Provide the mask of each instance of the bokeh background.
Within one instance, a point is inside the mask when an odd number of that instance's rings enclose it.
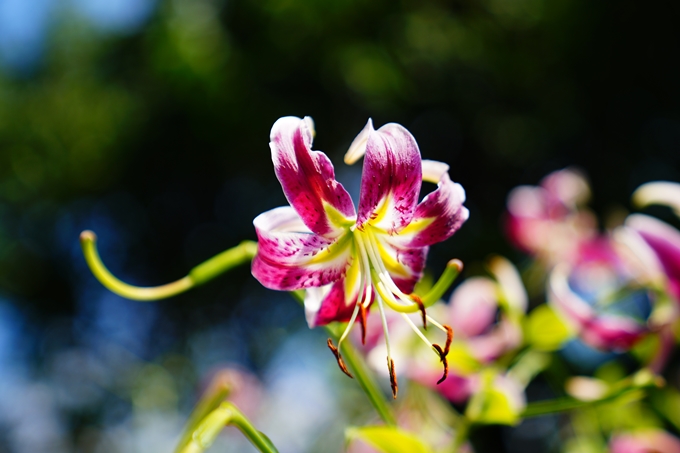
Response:
[[[371,421],[371,413],[355,385],[338,373],[322,332],[307,330],[302,310],[289,296],[262,289],[244,267],[187,294],[157,303],[135,303],[109,293],[91,276],[82,257],[77,237],[84,228],[96,231],[104,263],[119,277],[134,284],[153,285],[175,280],[202,261],[254,235],[252,219],[262,211],[285,204],[269,158],[268,133],[280,115],[312,116],[316,123],[315,149],[324,150],[336,164],[338,178],[357,197],[361,169],[342,165],[342,155],[370,116],[376,125],[398,121],[414,133],[424,157],[449,162],[451,178],[466,187],[471,219],[452,239],[433,248],[429,261],[435,275],[452,256],[464,260],[470,272],[490,253],[501,253],[521,264],[523,257],[504,240],[502,221],[506,195],[517,184],[536,184],[547,172],[568,166],[579,166],[589,177],[595,194],[592,203],[604,225],[621,218],[637,185],[655,179],[680,181],[680,123],[679,6],[673,2],[558,0],[337,0],[0,0],[0,452],[170,452],[184,419],[209,376],[228,365],[250,373],[253,388],[243,404],[257,414],[258,424],[284,452],[342,451],[344,426]],[[539,430],[501,430],[493,451],[551,451],[559,441],[556,426],[542,424]],[[216,452],[252,451],[238,434],[229,430],[213,447]]]

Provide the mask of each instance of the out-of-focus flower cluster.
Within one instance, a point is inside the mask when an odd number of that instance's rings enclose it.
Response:
[[[510,242],[527,256],[519,271],[509,260],[496,256],[486,262],[487,275],[468,276],[452,293],[447,303],[441,301],[427,310],[454,329],[455,335],[448,357],[449,375],[440,385],[441,367],[422,342],[414,340],[407,329],[388,317],[392,340],[392,354],[414,389],[431,389],[450,402],[458,415],[473,424],[518,424],[525,418],[541,413],[543,400],[552,398],[574,405],[571,415],[558,423],[566,428],[559,431],[565,451],[609,451],[616,453],[680,451],[680,440],[666,430],[680,430],[677,408],[680,398],[675,379],[667,383],[662,376],[675,376],[670,358],[678,340],[680,300],[680,231],[670,223],[678,221],[670,215],[669,223],[645,214],[633,213],[606,230],[599,226],[597,217],[586,205],[592,193],[584,174],[569,168],[549,174],[536,186],[519,186],[508,195],[505,229]],[[655,203],[676,209],[680,203],[680,183],[648,183],[634,192],[633,203],[639,210]],[[370,363],[382,373],[386,347],[377,333],[363,345]],[[380,323],[374,312],[369,314],[369,323]],[[651,385],[651,391],[634,390]],[[528,426],[526,422],[517,428],[520,432]]]

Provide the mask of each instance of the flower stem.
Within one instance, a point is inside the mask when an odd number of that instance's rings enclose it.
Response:
[[[392,426],[396,426],[396,420],[390,406],[365,362],[350,342],[346,341],[341,344],[340,353],[352,371],[355,378],[382,420],[388,425]],[[293,291],[289,293],[300,303],[304,303],[304,291]],[[325,328],[328,334],[337,341],[339,335],[333,327],[326,325]]]
[[[81,233],[80,240],[84,256],[89,267],[95,277],[109,290],[125,298],[142,301],[158,300],[170,297],[184,292],[194,287],[202,284],[238,265],[251,261],[257,250],[257,243],[250,241],[245,241],[233,248],[223,252],[192,269],[188,275],[178,280],[164,285],[153,287],[139,287],[127,284],[118,279],[106,268],[101,259],[96,246],[97,237],[94,232],[88,230]]]
[[[646,389],[653,387],[660,387],[664,385],[663,379],[655,375],[647,369],[642,369],[633,375],[623,379],[617,383],[613,385],[611,389],[606,395],[599,399],[586,401],[568,397],[559,398],[552,400],[529,403],[521,415],[524,418],[538,416],[584,408],[606,403],[612,402],[621,398],[628,398],[635,400],[644,397]]]
[[[217,409],[222,402],[228,397],[232,389],[232,384],[228,378],[227,374],[217,375],[211,383],[208,389],[204,394],[193,410],[188,419],[176,449],[174,453],[182,453],[187,445],[191,442],[192,438],[200,423],[206,418],[208,414]]]
[[[344,342],[341,346],[341,353],[347,363],[354,373],[354,376],[383,421],[388,425],[392,426],[396,426],[396,421],[390,407],[365,363],[354,347],[348,342]]]
[[[181,444],[176,451],[183,453],[201,453],[211,446],[217,436],[225,426],[230,425],[236,426],[260,452],[267,453],[277,453],[277,450],[266,436],[257,430],[242,412],[232,402],[222,402],[218,407],[206,415],[192,432],[189,441],[184,445]]]

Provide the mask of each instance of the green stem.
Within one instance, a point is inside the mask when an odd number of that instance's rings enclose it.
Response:
[[[200,423],[226,399],[231,392],[232,386],[226,374],[222,376],[217,376],[212,382],[208,389],[193,410],[188,419],[176,449],[174,453],[182,453],[190,442],[194,433],[197,429]]]
[[[453,444],[453,453],[458,453],[466,441],[468,437],[471,424],[469,420],[465,417],[461,417],[458,421],[456,425],[456,431]]]
[[[342,343],[340,351],[344,360],[352,371],[354,377],[383,421],[388,425],[392,426],[396,426],[396,420],[391,409],[373,376],[360,355],[348,341]],[[289,293],[302,305],[304,302],[304,291],[293,291]],[[338,337],[337,333],[331,326],[324,326],[328,334],[337,341]]]
[[[663,385],[662,379],[656,376],[647,369],[642,369],[633,375],[624,379],[613,385],[609,393],[603,397],[597,400],[585,401],[567,397],[552,400],[529,403],[521,415],[524,418],[538,416],[584,408],[614,401],[626,397],[633,399],[644,397],[646,388],[659,387]]]
[[[341,346],[341,353],[343,358],[353,372],[355,378],[373,406],[376,410],[381,418],[387,425],[396,426],[396,420],[383,394],[362,358],[353,346],[348,342],[344,342]]]
[[[204,417],[201,422],[191,434],[190,439],[187,444],[179,446],[177,450],[182,453],[201,453],[211,446],[217,436],[225,426],[230,425],[236,426],[261,453],[278,453],[276,448],[274,447],[269,439],[256,429],[243,413],[232,402],[223,402],[219,406]]]
[[[257,243],[250,241],[245,241],[235,247],[224,252],[193,268],[188,275],[176,281],[164,285],[153,287],[139,287],[127,284],[114,276],[104,265],[98,252],[96,244],[97,238],[94,232],[88,230],[81,233],[80,240],[84,256],[89,267],[95,277],[109,290],[123,297],[134,300],[144,301],[164,299],[184,292],[194,287],[202,284],[222,273],[227,271],[238,265],[251,261],[257,250]]]

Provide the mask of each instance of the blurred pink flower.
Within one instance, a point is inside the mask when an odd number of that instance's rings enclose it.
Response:
[[[661,265],[667,280],[667,290],[676,300],[680,300],[680,231],[668,224],[649,216],[638,214],[628,216],[625,225],[640,235],[645,242],[654,252]]]
[[[479,387],[478,372],[493,363],[502,355],[519,347],[522,343],[521,322],[527,307],[527,296],[518,272],[506,258],[494,257],[489,262],[489,270],[494,278],[484,277],[469,278],[454,290],[448,305],[439,302],[427,310],[453,327],[454,335],[449,354],[449,376],[439,384],[442,377],[441,366],[435,358],[422,352],[423,344],[413,342],[411,338],[405,336],[408,330],[390,325],[393,355],[407,365],[407,377],[437,391],[453,403],[464,403]],[[366,343],[369,350],[369,361],[379,370],[384,356],[384,352],[378,338],[369,338]]]
[[[557,262],[571,259],[574,244],[588,239],[596,235],[596,221],[593,215],[582,207],[590,198],[590,189],[583,175],[574,169],[568,168],[551,173],[542,180],[538,186],[518,186],[508,194],[507,205],[506,231],[511,241],[519,248],[531,255],[537,256],[551,265]]]
[[[573,263],[565,262],[557,264],[550,274],[548,284],[549,300],[562,316],[576,331],[584,342],[598,349],[623,351],[629,349],[649,331],[648,319],[656,299],[655,289],[651,283],[653,279],[653,272],[643,267],[643,260],[631,252],[629,247],[612,239],[607,235],[580,244],[575,247],[577,253]]]
[[[680,439],[664,431],[657,429],[651,429],[647,430],[643,430],[633,433],[621,433],[613,436],[609,444],[609,451],[612,453],[680,453]]]

